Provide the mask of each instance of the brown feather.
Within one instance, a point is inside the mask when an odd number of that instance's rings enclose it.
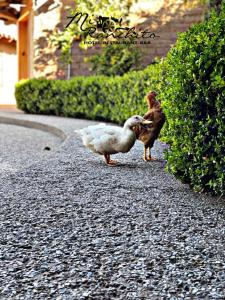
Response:
[[[156,95],[156,93],[154,92],[150,92],[147,96],[148,112],[144,115],[144,119],[149,120],[154,122],[150,125],[144,126],[146,125],[139,125],[137,129],[135,129],[135,133],[138,139],[142,141],[143,142],[145,147],[149,147],[151,148],[153,146],[154,142],[158,137],[161,130],[165,122],[165,116],[163,112],[161,107],[160,102],[155,99]]]

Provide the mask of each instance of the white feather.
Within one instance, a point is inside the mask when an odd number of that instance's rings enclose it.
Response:
[[[100,154],[114,154],[120,152],[127,152],[131,149],[135,142],[136,138],[134,133],[132,130],[132,126],[139,124],[143,121],[143,118],[139,116],[133,116],[126,121],[123,128],[122,128],[116,126],[112,126],[101,123],[97,125],[89,126],[83,129],[74,131],[81,136],[84,146],[90,149],[92,152]]]

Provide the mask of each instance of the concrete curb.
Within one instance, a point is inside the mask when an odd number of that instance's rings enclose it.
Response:
[[[68,136],[65,133],[65,132],[60,129],[53,126],[37,122],[19,119],[8,117],[0,116],[0,123],[5,124],[7,124],[21,126],[29,128],[36,129],[51,133],[51,134],[55,135],[64,141],[66,140]]]

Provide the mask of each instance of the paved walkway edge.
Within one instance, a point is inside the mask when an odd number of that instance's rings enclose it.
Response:
[[[29,128],[36,129],[51,133],[51,134],[55,135],[60,138],[64,141],[66,140],[68,136],[65,133],[65,132],[58,128],[45,124],[37,122],[32,121],[24,120],[8,117],[0,116],[0,123],[5,124],[7,124],[21,126]]]

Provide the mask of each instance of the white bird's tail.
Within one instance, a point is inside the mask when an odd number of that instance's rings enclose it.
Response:
[[[98,129],[101,128],[103,127],[101,126],[106,126],[106,124],[104,123],[100,123],[96,125],[91,125],[87,127],[73,131],[79,135],[85,134],[85,133],[89,134],[89,131],[91,128],[92,132],[93,132]]]
[[[82,131],[82,129],[77,129],[79,130],[74,130],[75,133],[79,135],[81,135]]]

